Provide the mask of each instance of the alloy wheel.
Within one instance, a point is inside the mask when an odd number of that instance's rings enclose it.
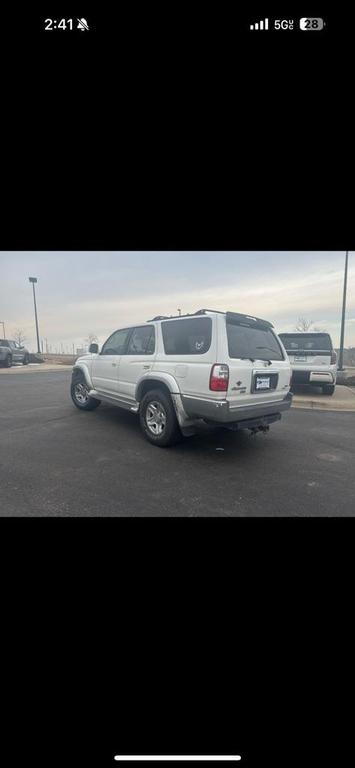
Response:
[[[83,405],[87,403],[89,398],[87,385],[80,382],[75,385],[74,390],[75,397],[78,402],[79,403]]]
[[[157,436],[161,435],[164,431],[166,424],[166,414],[164,409],[161,403],[157,401],[151,401],[148,405],[146,409],[145,419],[148,428],[153,435]]]

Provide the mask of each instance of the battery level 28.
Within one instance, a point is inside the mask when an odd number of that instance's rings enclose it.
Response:
[[[324,22],[322,18],[308,18],[304,17],[300,19],[300,29],[304,31],[317,31],[322,30],[324,26]]]

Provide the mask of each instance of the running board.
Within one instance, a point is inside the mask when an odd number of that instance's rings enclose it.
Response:
[[[109,404],[113,404],[120,407],[135,413],[137,413],[139,409],[139,403],[132,405],[132,401],[127,401],[120,398],[116,398],[116,397],[101,393],[93,389],[89,391],[89,396],[90,396],[101,401],[103,401]]]

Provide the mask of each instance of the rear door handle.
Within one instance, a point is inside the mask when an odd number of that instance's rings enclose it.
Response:
[[[150,369],[151,366],[149,365],[143,365],[143,369]]]

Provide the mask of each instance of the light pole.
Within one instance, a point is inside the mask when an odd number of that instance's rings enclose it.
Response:
[[[34,305],[35,315],[36,328],[37,340],[37,351],[40,355],[41,353],[39,337],[38,321],[37,314],[36,300],[35,291],[35,283],[37,283],[37,278],[35,277],[29,277],[29,282],[33,283],[32,284],[33,290]]]
[[[1,325],[2,323],[3,329],[3,336],[4,340],[6,338],[5,329],[5,325],[3,321],[0,321]]]
[[[340,344],[339,357],[339,361],[338,370],[344,370],[343,365],[344,340],[345,324],[346,299],[347,287],[348,260],[348,251],[346,251],[344,276],[343,299],[342,311],[341,330]]]

